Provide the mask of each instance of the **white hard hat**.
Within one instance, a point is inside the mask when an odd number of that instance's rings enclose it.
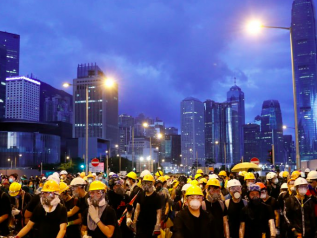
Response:
[[[60,173],[60,175],[67,175],[68,174],[66,170],[62,170]]]
[[[185,184],[185,186],[184,184],[181,190],[182,191],[186,191],[189,187],[193,186],[190,184]]]
[[[306,179],[300,177],[296,179],[294,185],[295,187],[301,185],[308,185],[308,183]]]
[[[46,180],[47,179],[44,175],[44,177],[42,177],[42,180]]]
[[[218,175],[214,174],[210,174],[209,177],[209,179],[215,178],[218,179],[219,178]]]
[[[283,178],[283,172],[285,171],[281,171],[279,174],[279,177],[282,178]]]
[[[141,172],[140,177],[142,178],[146,175],[150,174],[152,173],[148,170],[145,170]]]
[[[301,173],[301,177],[304,178],[306,177],[305,172],[299,172]]]
[[[96,177],[96,173],[92,173],[92,176]]]
[[[233,180],[229,180],[227,183],[227,188],[229,189],[231,187],[237,186],[241,186],[241,185],[240,181],[236,179],[231,179]]]
[[[307,176],[307,180],[317,180],[317,171],[310,171]]]
[[[112,176],[116,174],[114,172],[110,172],[109,175],[110,176]]]
[[[283,183],[281,187],[281,189],[288,189],[287,183]]]
[[[308,169],[307,167],[304,172],[307,173],[311,172],[310,171],[309,167]]]
[[[81,177],[77,177],[73,179],[70,184],[72,186],[81,185],[85,185],[86,184],[84,180],[85,179],[79,178]]]
[[[277,176],[276,173],[272,172],[269,172],[266,176],[266,180],[270,180]]]
[[[48,176],[47,180],[53,180],[57,182],[59,184],[60,183],[60,179],[58,173],[55,173],[53,174],[49,176]]]

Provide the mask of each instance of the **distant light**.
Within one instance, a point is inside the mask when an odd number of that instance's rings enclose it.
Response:
[[[140,161],[143,161],[145,159],[142,157],[140,157]]]
[[[21,77],[16,77],[6,78],[6,81],[11,81],[20,80],[24,80],[34,83],[38,85],[42,85],[41,84],[40,82],[33,79],[31,79],[23,76]]]
[[[261,29],[263,26],[261,22],[257,20],[252,20],[254,21],[250,21],[247,25],[247,30],[250,34],[254,34],[254,35],[259,33],[261,30]]]
[[[145,122],[141,125],[143,125],[143,127],[147,128],[149,125],[147,122]]]
[[[158,139],[160,139],[164,136],[160,133],[158,133],[157,136]]]
[[[286,125],[283,125],[283,128],[284,130],[288,128],[287,127]]]
[[[64,82],[63,87],[67,88],[71,86],[71,84],[69,83],[65,83]]]
[[[115,82],[113,79],[109,78],[107,78],[105,82],[105,86],[108,88],[112,88],[114,86]]]
[[[84,168],[84,165],[79,166],[82,168]]]

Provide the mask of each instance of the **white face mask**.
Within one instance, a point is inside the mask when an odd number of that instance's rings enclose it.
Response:
[[[307,193],[308,189],[306,188],[299,188],[298,191],[299,195],[303,196]]]
[[[262,199],[266,199],[266,194],[265,193],[261,193],[260,199],[261,198]]]
[[[276,177],[273,181],[274,184],[277,184],[278,183],[278,179]]]
[[[194,199],[190,201],[189,204],[190,208],[194,210],[198,210],[200,207],[201,206],[201,202],[197,199]]]
[[[238,192],[235,192],[233,196],[234,196],[235,199],[239,199],[241,196],[242,195]]]

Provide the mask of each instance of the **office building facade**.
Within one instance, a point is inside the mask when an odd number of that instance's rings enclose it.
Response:
[[[261,143],[260,136],[260,127],[258,124],[254,124],[250,123],[243,126],[244,137],[244,150],[243,161],[246,162],[250,162],[250,161],[253,157],[258,158],[260,158],[260,141]]]

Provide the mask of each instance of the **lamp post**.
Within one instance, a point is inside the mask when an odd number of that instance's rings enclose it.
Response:
[[[292,27],[284,27],[266,26],[257,21],[252,21],[254,22],[250,22],[248,26],[249,32],[257,33],[262,29],[260,28],[280,29],[289,31],[290,35],[290,48],[291,54],[292,74],[293,94],[294,112],[295,130],[295,134],[296,154],[296,164],[297,168],[300,168],[301,161],[300,158],[299,148],[298,127],[298,122],[297,101],[296,87],[295,76],[294,60],[293,51],[293,46],[292,31]]]
[[[88,141],[89,135],[88,136],[89,128],[89,113],[89,86],[87,83],[85,86],[85,95],[86,107],[86,111],[85,130],[85,166],[86,174],[88,174],[88,149],[89,149],[88,145]],[[104,86],[108,88],[110,88],[114,86],[114,81],[111,79],[106,79],[104,82]],[[73,86],[73,84],[67,82],[63,84],[63,87],[67,88],[71,86]]]

